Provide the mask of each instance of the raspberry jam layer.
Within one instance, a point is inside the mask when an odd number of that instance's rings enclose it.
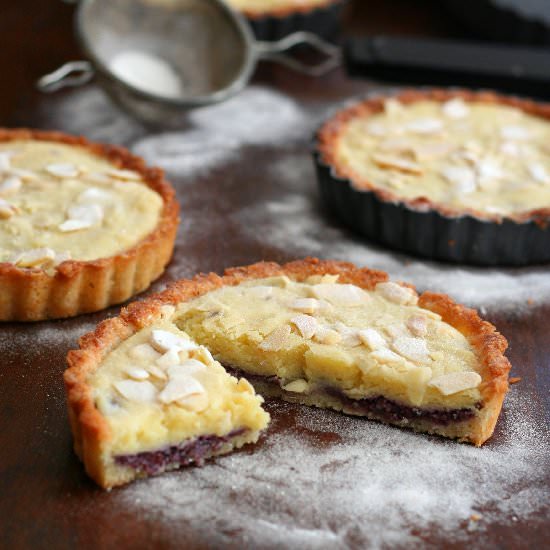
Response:
[[[244,427],[233,431],[225,436],[210,435],[200,436],[194,439],[175,446],[171,446],[157,451],[144,452],[131,455],[121,455],[115,457],[115,462],[122,466],[127,466],[144,473],[150,476],[158,474],[164,471],[169,467],[172,469],[179,466],[186,466],[194,463],[201,466],[205,460],[219,452],[225,444],[229,442],[232,438],[237,437],[243,434],[247,431]]]

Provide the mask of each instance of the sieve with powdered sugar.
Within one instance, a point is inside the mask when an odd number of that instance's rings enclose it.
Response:
[[[187,110],[226,100],[243,89],[250,79],[259,60],[268,59],[280,62],[297,71],[314,76],[323,74],[340,63],[340,50],[311,33],[297,32],[277,42],[260,42],[255,40],[246,20],[221,0],[81,0],[76,11],[76,33],[88,60],[70,62],[38,80],[38,87],[43,91],[51,91],[88,82],[94,76],[115,101],[138,118],[154,123],[165,124],[178,123]],[[325,56],[321,63],[313,65],[306,64],[290,55],[289,50],[300,44],[307,44]]]

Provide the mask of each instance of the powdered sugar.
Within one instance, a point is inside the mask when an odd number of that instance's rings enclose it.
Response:
[[[433,526],[447,542],[467,539],[470,515],[479,513],[482,517],[476,526],[481,541],[487,524],[502,521],[505,513],[524,521],[546,505],[549,495],[543,484],[549,438],[548,429],[535,423],[526,396],[511,394],[500,427],[500,438],[479,448],[424,436],[332,412],[283,404],[271,404],[275,424],[253,454],[242,452],[221,458],[201,469],[195,468],[136,483],[116,494],[133,513],[155,515],[162,522],[182,522],[199,531],[212,520],[220,538],[213,543],[224,543],[223,531],[231,531],[231,542],[242,541],[253,547],[272,548],[279,547],[342,548],[357,544],[374,548],[389,547],[407,547],[421,541],[422,533]],[[288,426],[278,426],[286,416],[292,419]],[[523,491],[515,490],[521,484]]]

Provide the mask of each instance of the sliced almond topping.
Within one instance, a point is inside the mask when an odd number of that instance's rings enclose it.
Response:
[[[156,360],[162,356],[150,345],[146,343],[135,346],[129,350],[128,355],[132,358],[138,360],[143,360],[152,362]]]
[[[348,347],[355,347],[361,345],[362,341],[359,335],[359,330],[354,328],[349,327],[341,322],[336,322],[333,328],[342,336],[341,344]]]
[[[159,399],[163,404],[168,404],[194,394],[201,394],[206,392],[202,384],[194,378],[190,376],[178,376],[170,380],[159,395]]]
[[[427,332],[427,317],[420,315],[412,315],[407,319],[406,326],[414,336],[425,336]]]
[[[109,177],[104,173],[100,172],[89,172],[84,175],[85,179],[92,182],[99,183],[107,183],[111,181]]]
[[[9,170],[11,165],[11,158],[15,152],[11,151],[0,151],[0,172],[4,172]]]
[[[257,298],[264,299],[271,297],[273,294],[273,287],[269,286],[261,285],[252,287],[246,288],[245,293],[249,294]]]
[[[178,335],[168,331],[156,329],[151,332],[151,344],[157,351],[164,352],[174,348],[178,351],[182,350],[187,351],[197,349],[199,346],[195,343]]]
[[[360,340],[372,350],[376,350],[386,348],[387,344],[386,340],[383,337],[377,330],[370,328],[359,330],[358,335]]]
[[[176,404],[188,410],[195,412],[200,412],[208,408],[210,401],[209,397],[207,393],[203,393],[199,394],[194,394],[181,398],[176,401]]]
[[[168,375],[171,379],[182,376],[191,376],[199,372],[201,372],[207,369],[206,365],[199,361],[195,359],[188,359],[180,364],[174,365],[169,367],[167,371]]]
[[[365,127],[367,133],[373,136],[377,137],[381,137],[387,134],[387,128],[382,123],[374,121],[370,121]]]
[[[504,140],[521,141],[528,140],[532,137],[531,133],[527,128],[520,126],[510,125],[501,127],[500,134]]]
[[[383,282],[376,285],[376,289],[386,300],[402,305],[416,305],[418,301],[418,297],[412,289],[392,282]]]
[[[399,323],[391,322],[390,324],[382,325],[382,329],[394,340],[401,337],[409,337],[410,335],[408,330],[404,323]]]
[[[504,176],[503,171],[501,164],[494,158],[487,157],[478,162],[476,167],[477,169],[478,178],[482,180],[487,179],[500,179]]]
[[[476,181],[476,173],[472,168],[464,166],[445,166],[440,171],[441,176],[453,185],[454,189],[461,193],[470,193],[475,191],[477,186]]]
[[[317,312],[321,309],[322,305],[317,299],[309,298],[300,298],[293,301],[289,306],[291,309],[305,313],[311,314]]]
[[[420,143],[415,145],[412,150],[414,157],[417,162],[422,162],[428,160],[445,156],[451,152],[453,148],[452,144],[441,142],[437,142],[435,143]]]
[[[393,349],[402,356],[414,362],[419,363],[429,362],[430,358],[429,352],[426,341],[420,338],[414,337],[399,337],[392,344]]]
[[[419,134],[429,134],[438,133],[442,131],[443,127],[443,121],[439,119],[433,118],[423,118],[414,120],[405,125],[405,129],[408,131]]]
[[[499,148],[500,152],[508,156],[516,157],[520,155],[521,151],[520,146],[514,142],[506,141],[501,144]]]
[[[68,210],[69,219],[61,224],[59,225],[59,229],[64,232],[74,231],[88,228],[102,221],[103,217],[103,210],[100,205],[91,203],[93,204],[72,205]]]
[[[387,348],[380,348],[370,353],[370,357],[381,363],[386,364],[402,363],[406,360],[403,357],[395,353]]]
[[[383,153],[397,153],[398,155],[408,153],[412,153],[413,149],[415,145],[411,139],[404,137],[394,137],[383,140],[378,146],[378,150]]]
[[[151,375],[152,376],[160,380],[167,380],[168,376],[167,375],[162,369],[158,367],[153,364],[149,364],[145,368]]]
[[[368,294],[364,290],[357,286],[350,284],[320,284],[312,286],[311,289],[312,293],[318,298],[327,301],[335,306],[354,307],[364,305],[370,298]]]
[[[131,401],[143,403],[149,402],[153,402],[156,396],[157,391],[154,385],[147,381],[122,380],[114,383],[115,389],[125,398]]]
[[[303,337],[303,338],[308,339],[312,338],[316,331],[318,327],[318,323],[316,319],[309,315],[299,315],[292,318],[291,321],[298,329]]]
[[[149,372],[146,370],[142,368],[134,367],[130,366],[125,369],[126,374],[131,378],[138,381],[145,380],[150,377],[149,376]]]
[[[284,325],[279,327],[274,330],[260,343],[259,348],[265,351],[277,351],[281,349],[286,345],[288,340],[291,333],[291,329],[290,325]]]
[[[45,170],[52,175],[61,178],[72,178],[78,176],[80,172],[78,168],[75,165],[67,163],[61,163],[57,164],[50,164],[45,167]]]
[[[82,192],[78,197],[78,202],[88,203],[101,202],[110,203],[113,199],[113,195],[109,192],[103,189],[96,187],[90,187]]]
[[[528,166],[528,170],[532,178],[539,183],[545,184],[550,182],[550,176],[547,171],[545,167],[542,163],[535,163]]]
[[[460,372],[452,373],[440,376],[430,381],[428,385],[437,389],[442,395],[451,395],[463,391],[476,388],[478,387],[482,380],[481,376],[478,373],[469,371],[470,372]]]
[[[322,344],[329,345],[334,345],[339,343],[343,339],[340,333],[332,329],[325,327],[319,327],[313,336],[314,340]]]
[[[138,181],[142,179],[141,175],[138,173],[130,170],[118,169],[112,169],[105,172],[110,176],[117,179],[128,181]]]
[[[3,199],[0,198],[0,219],[8,219],[12,217],[17,211],[17,208],[8,202]]]
[[[309,385],[307,381],[303,379],[297,379],[281,387],[285,390],[292,393],[305,393],[309,390]]]
[[[0,194],[5,196],[17,192],[22,186],[22,180],[15,176],[10,176],[0,183]]]
[[[401,157],[385,154],[376,153],[372,157],[373,162],[381,168],[393,170],[409,174],[418,175],[422,175],[423,171],[422,167],[417,163]]]
[[[470,109],[466,102],[460,98],[454,98],[442,104],[442,111],[444,115],[450,118],[455,119],[465,118],[470,113]]]
[[[178,348],[172,348],[165,352],[162,356],[155,361],[156,365],[160,367],[165,369],[174,365],[178,365],[181,361]]]
[[[17,177],[24,181],[36,181],[39,177],[37,173],[30,170],[23,169],[17,168],[11,168],[9,171],[9,175]]]
[[[384,103],[384,112],[391,118],[400,115],[404,110],[403,105],[397,100],[393,98],[389,98]]]
[[[56,255],[55,251],[49,248],[39,248],[21,252],[17,254],[12,261],[16,266],[27,268],[34,267],[46,264],[51,264],[55,259]]]

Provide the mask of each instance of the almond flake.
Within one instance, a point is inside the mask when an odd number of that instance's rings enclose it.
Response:
[[[138,381],[145,380],[150,377],[149,376],[149,372],[146,370],[142,368],[134,367],[128,367],[125,369],[125,373],[131,378]]]
[[[291,309],[305,313],[311,314],[316,312],[320,310],[322,306],[319,300],[311,298],[300,298],[293,301],[289,306]]]
[[[55,259],[56,255],[55,251],[49,248],[38,248],[18,253],[12,261],[16,266],[27,268],[39,266],[45,264],[51,264]]]
[[[157,366],[165,369],[174,365],[178,365],[181,361],[178,348],[171,348],[166,352],[159,358],[157,359],[155,363]]]
[[[187,377],[203,371],[207,368],[205,364],[195,359],[186,359],[183,363],[171,366],[168,368],[167,372],[170,379],[182,376],[186,376]]]
[[[517,143],[506,141],[507,142],[503,142],[500,146],[500,152],[506,155],[515,157],[519,156],[521,151],[520,148]]]
[[[0,172],[4,172],[9,170],[11,165],[11,158],[14,154],[14,152],[10,151],[0,151]]]
[[[309,388],[309,385],[307,381],[303,379],[298,379],[282,386],[282,389],[288,392],[295,393],[306,393]]]
[[[314,340],[322,344],[329,345],[334,345],[339,343],[343,339],[340,333],[332,329],[325,327],[321,327],[317,329],[314,335]]]
[[[400,115],[404,110],[403,105],[397,100],[393,98],[389,98],[384,103],[384,110],[385,114],[391,118]]]
[[[376,284],[376,290],[386,299],[391,302],[402,305],[416,305],[418,301],[418,297],[412,289],[392,282],[384,282]]]
[[[14,193],[18,191],[22,186],[22,180],[15,176],[10,176],[0,183],[0,195],[6,195]]]
[[[111,181],[109,177],[104,173],[100,172],[90,172],[85,174],[84,178],[89,181],[91,181],[97,183],[108,183]]]
[[[413,315],[407,319],[406,326],[414,336],[425,336],[427,332],[427,317],[420,315]]]
[[[442,120],[433,118],[423,118],[414,120],[405,125],[405,129],[408,131],[419,134],[429,134],[436,133],[440,132],[443,128],[443,124]]]
[[[107,171],[107,175],[108,175],[114,178],[126,181],[138,181],[142,179],[141,175],[138,173],[130,170],[118,169],[112,169]]]
[[[78,168],[74,165],[66,163],[61,163],[57,164],[50,164],[45,167],[45,170],[52,175],[61,178],[73,178],[77,176],[80,172]]]
[[[174,348],[178,351],[190,351],[198,348],[199,346],[195,343],[178,335],[168,331],[155,329],[151,332],[151,344],[157,351],[164,352]]]
[[[143,403],[153,402],[156,396],[157,391],[154,385],[147,381],[122,380],[113,384],[116,390],[125,398],[131,401]]]
[[[194,394],[181,398],[176,401],[176,404],[188,410],[195,412],[200,412],[208,408],[210,401],[207,393],[202,393],[200,394]]]
[[[369,347],[372,351],[380,349],[386,348],[387,344],[386,341],[380,333],[377,330],[370,328],[359,330],[358,335],[361,341]]]
[[[381,137],[387,134],[387,128],[383,124],[379,122],[371,121],[365,127],[367,133],[373,136],[377,137]]]
[[[103,217],[103,210],[101,206],[93,203],[91,204],[71,206],[68,210],[69,219],[58,226],[61,231],[66,232],[75,231],[88,228],[102,221]]]
[[[108,203],[113,200],[113,195],[109,192],[103,189],[96,187],[90,187],[82,192],[78,197],[78,202],[87,202],[91,203],[98,202],[103,202]]]
[[[91,228],[94,224],[88,221],[82,220],[73,219],[69,219],[58,226],[58,229],[63,232],[71,232]]]
[[[545,184],[550,182],[550,177],[545,167],[542,163],[535,163],[528,166],[528,170],[532,178],[539,183]],[[1,188],[0,191],[1,193]]]
[[[455,190],[461,193],[470,193],[475,191],[477,186],[476,181],[476,176],[475,172],[472,168],[463,166],[446,166],[441,169],[440,173],[442,177],[452,184]]]
[[[520,126],[509,125],[501,127],[500,133],[501,137],[506,140],[516,140],[521,141],[530,139],[532,137],[531,133],[527,128]]]
[[[318,298],[327,301],[335,306],[352,307],[364,305],[370,298],[368,294],[364,290],[357,286],[350,284],[320,284],[312,286],[311,289],[312,293]]]
[[[16,207],[12,205],[8,202],[3,199],[0,198],[0,219],[8,219],[12,217],[17,211]]]
[[[446,396],[467,390],[477,388],[482,380],[481,376],[475,372],[470,371],[468,372],[459,372],[442,375],[430,381],[428,385],[437,389],[442,394]]]
[[[393,349],[402,356],[416,363],[423,363],[429,361],[430,357],[426,341],[420,338],[414,337],[399,337],[392,344]]]
[[[152,362],[156,360],[161,356],[150,344],[144,343],[145,344],[140,344],[132,348],[128,351],[128,355],[132,358],[138,360],[146,360],[144,361]]]
[[[303,337],[303,338],[308,339],[312,338],[316,331],[318,327],[318,323],[316,319],[309,315],[299,315],[292,318],[291,321],[298,329]]]
[[[436,143],[421,143],[417,144],[412,148],[412,152],[417,162],[420,162],[445,156],[451,152],[453,148],[452,144],[441,142]]]
[[[284,325],[273,330],[259,345],[259,348],[265,351],[277,351],[283,348],[286,344],[291,333],[291,329],[290,325]]]
[[[191,395],[205,393],[205,390],[202,384],[194,378],[190,376],[177,376],[169,381],[159,395],[159,399],[162,403],[167,404],[174,402]]]
[[[162,369],[152,364],[145,366],[145,370],[147,370],[151,376],[152,376],[160,380],[167,380],[168,376],[167,375]]]
[[[406,360],[401,356],[395,353],[387,348],[380,348],[370,353],[370,357],[381,363],[386,364],[402,363]]]
[[[260,285],[252,287],[248,288],[244,291],[247,295],[248,294],[257,298],[264,299],[271,297],[273,294],[273,287],[270,286]]]
[[[477,163],[477,169],[478,177],[482,179],[499,179],[503,177],[503,173],[502,168],[499,162],[492,158],[485,158]]]
[[[444,115],[448,117],[453,119],[457,119],[464,118],[469,115],[470,109],[466,102],[460,98],[455,98],[445,102],[442,106],[442,111]]]
[[[347,326],[341,322],[336,322],[333,328],[342,336],[341,345],[349,347],[355,347],[361,345],[362,341],[359,335],[358,329],[352,328]]]
[[[415,162],[405,159],[401,157],[381,154],[374,154],[372,157],[373,162],[379,166],[380,168],[394,170],[415,175],[421,175],[423,171],[421,166]]]

